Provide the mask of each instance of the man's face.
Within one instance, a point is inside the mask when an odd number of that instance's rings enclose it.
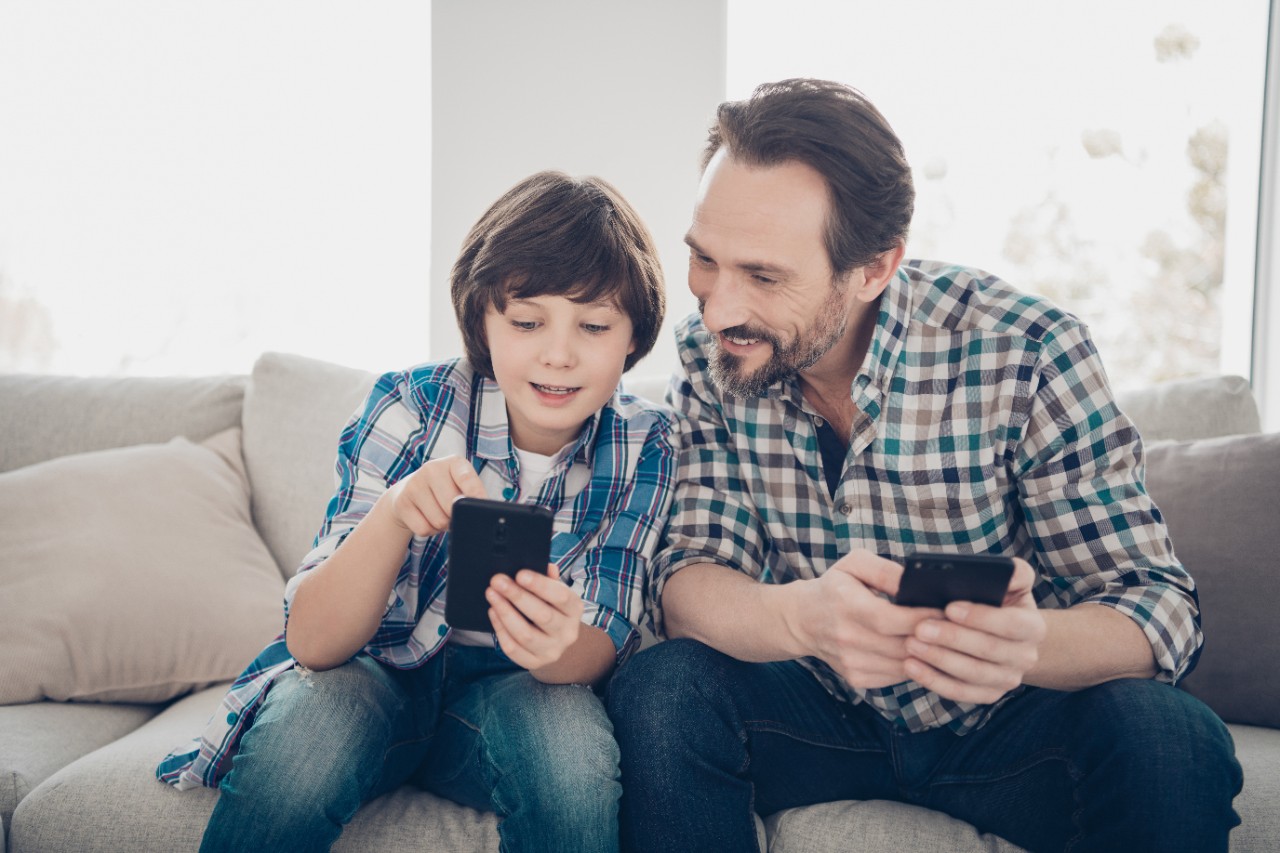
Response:
[[[795,161],[767,167],[748,166],[734,160],[723,147],[712,159],[704,173],[686,241],[690,247],[689,284],[712,338],[711,377],[718,386],[740,396],[757,396],[773,383],[813,367],[845,334],[853,305],[848,281],[834,281],[824,241],[828,196],[824,181],[813,168]]]

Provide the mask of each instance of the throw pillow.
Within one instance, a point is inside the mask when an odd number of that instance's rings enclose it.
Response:
[[[186,439],[65,456],[0,475],[0,705],[45,699],[126,702],[158,702],[237,675],[281,629],[283,581],[250,520],[249,491],[241,457],[239,428],[232,428],[196,445]]]
[[[1182,686],[1210,706],[1227,722],[1280,727],[1280,680],[1263,675],[1280,659],[1280,632],[1277,628],[1275,588],[1280,581],[1275,559],[1275,516],[1280,476],[1280,434],[1271,433],[1152,445],[1147,451],[1147,482],[1149,492],[1165,517],[1176,554],[1195,580],[1199,594],[1205,642],[1197,668],[1182,682]]]

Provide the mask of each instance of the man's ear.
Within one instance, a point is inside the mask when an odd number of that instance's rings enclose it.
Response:
[[[897,272],[905,253],[905,243],[899,242],[895,247],[879,255],[863,268],[863,280],[856,293],[856,299],[868,303],[877,300]]]

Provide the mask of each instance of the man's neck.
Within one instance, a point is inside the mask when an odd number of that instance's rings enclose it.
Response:
[[[807,398],[812,390],[820,398],[833,400],[850,397],[851,386],[862,366],[874,335],[878,313],[878,302],[866,306],[849,319],[844,334],[826,354],[798,376]]]

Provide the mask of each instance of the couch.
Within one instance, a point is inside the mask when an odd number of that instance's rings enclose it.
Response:
[[[194,850],[218,794],[211,790],[175,791],[152,776],[157,760],[201,730],[230,679],[279,626],[282,585],[309,546],[333,485],[332,462],[338,431],[372,383],[372,374],[291,355],[267,353],[248,376],[181,378],[90,378],[0,375],[0,704],[0,816],[9,852]],[[1166,516],[1176,550],[1199,582],[1207,641],[1197,670],[1182,684],[1229,722],[1246,778],[1235,804],[1244,822],[1232,835],[1232,851],[1280,851],[1280,637],[1273,523],[1280,498],[1280,434],[1260,434],[1256,407],[1244,379],[1221,377],[1154,387],[1120,397],[1122,405],[1147,439],[1148,487]],[[1010,851],[1013,845],[946,816],[903,803],[831,802],[767,816],[757,825],[770,851],[903,850]],[[363,806],[338,842],[337,850],[496,851],[496,818],[406,786]],[[662,378],[627,379],[635,392],[659,397]]]

